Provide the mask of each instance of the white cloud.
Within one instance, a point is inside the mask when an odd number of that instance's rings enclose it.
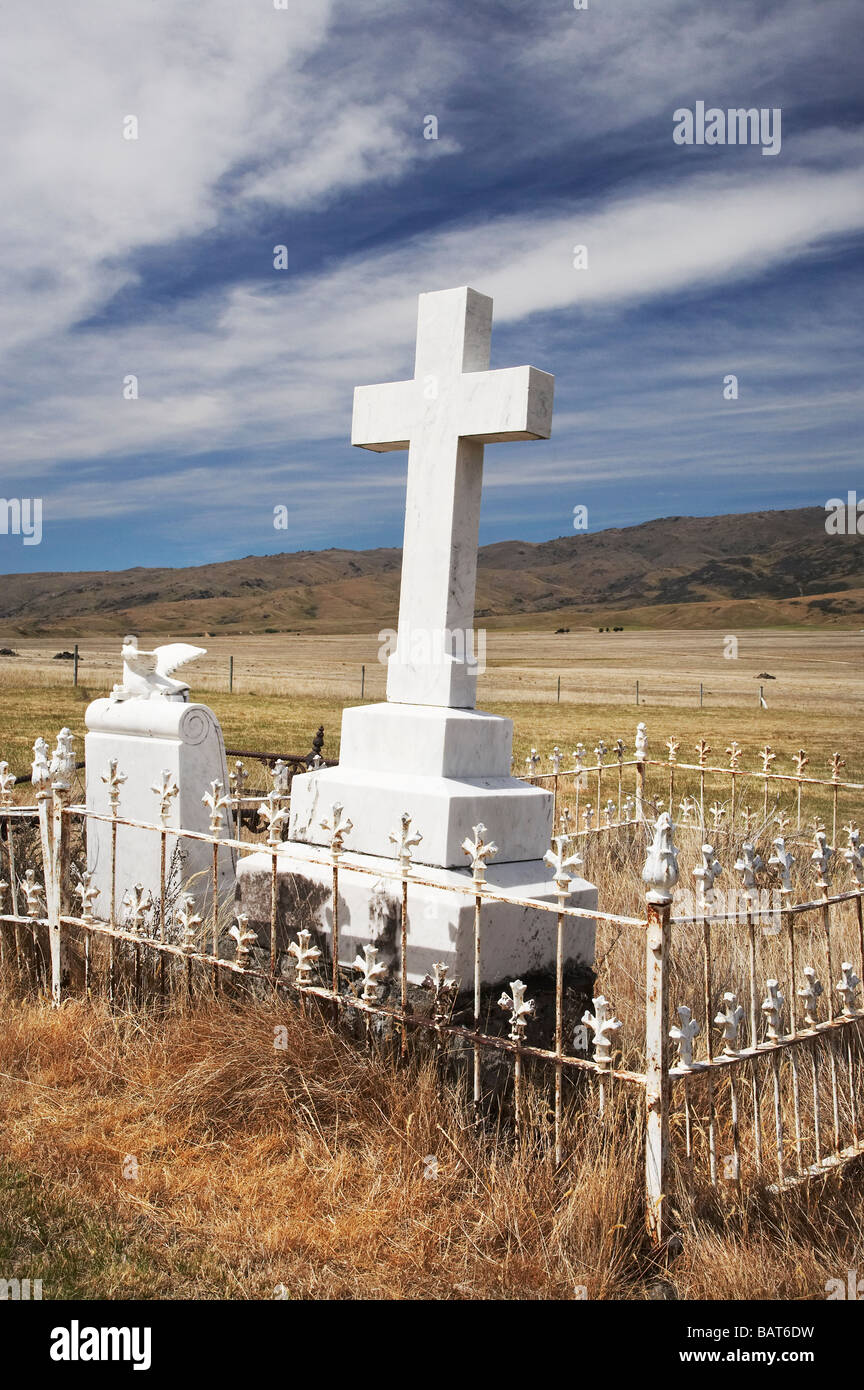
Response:
[[[303,478],[305,442],[329,440],[345,463],[353,385],[411,372],[417,292],[466,282],[496,297],[496,322],[505,329],[542,312],[562,315],[551,336],[569,370],[584,328],[606,317],[616,347],[621,315],[648,301],[741,283],[805,258],[864,227],[861,136],[848,128],[785,132],[779,160],[671,149],[671,111],[679,101],[770,102],[801,64],[811,91],[855,14],[847,0],[773,8],[695,9],[690,0],[621,0],[610,13],[545,10],[518,45],[512,40],[525,6],[503,5],[509,26],[462,45],[459,24],[432,26],[398,0],[293,0],[288,11],[221,0],[190,9],[170,0],[89,0],[48,10],[19,0],[5,26],[0,115],[7,136],[0,159],[6,282],[0,284],[0,349],[13,369],[5,403],[0,461],[47,481],[67,517],[114,516],[159,504],[228,507],[236,479],[187,460],[216,450],[284,451],[284,465],[254,469],[260,490],[289,476],[305,507],[316,500]],[[648,138],[668,119],[670,157],[665,188],[636,176],[622,190],[563,206],[531,188],[517,213],[485,219],[482,195],[466,198],[445,229],[413,233],[384,250],[350,251],[311,276],[248,268],[248,278],[161,306],[125,323],[98,316],[132,277],[136,253],[218,231],[274,202],[290,211],[329,208],[344,192],[368,187],[373,200],[420,161],[460,149],[459,99],[492,91],[497,77],[556,113],[557,126],[539,115],[528,135],[540,145],[570,132],[580,147],[648,120]],[[801,342],[818,340],[820,312],[804,303],[793,305]],[[426,110],[441,112],[442,139],[433,150],[419,132]],[[363,485],[383,490],[393,474],[361,456]],[[151,455],[159,482],[126,476],[126,460]],[[664,407],[643,402],[620,416],[620,424],[656,419]],[[89,461],[103,476],[65,477],[71,460]],[[123,141],[120,123],[130,113],[140,119],[140,139]],[[139,377],[139,400],[121,399],[125,374]],[[572,268],[576,243],[589,246],[589,270]],[[349,516],[357,494],[345,487],[335,503]],[[685,364],[694,372],[716,370],[714,350],[703,362]],[[357,42],[372,22],[379,23],[374,46]],[[527,144],[503,127],[517,160]],[[567,465],[557,454],[548,460],[550,481]],[[556,441],[569,426],[564,412],[556,420]],[[684,397],[667,397],[685,420]],[[602,428],[589,401],[587,424]],[[471,11],[451,10],[470,26]]]
[[[711,285],[731,285],[807,254],[826,240],[864,227],[864,184],[858,169],[829,172],[781,170],[769,179],[702,176],[667,191],[645,192],[572,217],[519,216],[415,238],[393,250],[356,257],[326,274],[292,280],[281,289],[276,271],[272,291],[240,285],[211,297],[209,317],[196,305],[188,317],[182,304],[157,317],[42,347],[29,370],[49,384],[47,394],[8,410],[0,454],[8,463],[155,452],[192,453],[226,447],[266,447],[297,440],[347,437],[353,385],[411,370],[417,291],[467,282],[495,297],[497,323],[513,323],[536,312],[568,310],[581,317]],[[129,371],[139,376],[140,399],[122,400],[122,377]],[[589,270],[572,269],[573,243],[589,245]]]
[[[9,352],[95,313],[135,274],[128,266],[135,251],[212,230],[244,200],[278,198],[296,207],[313,204],[366,180],[396,176],[413,160],[429,156],[417,116],[407,117],[414,64],[410,59],[392,73],[387,99],[362,70],[338,71],[340,32],[334,28],[334,0],[293,0],[286,11],[267,3],[238,5],[235,0],[208,0],[206,7],[177,5],[176,0],[148,0],[148,4],[97,0],[47,8],[20,0],[4,13],[0,123],[6,135],[0,156],[5,281],[0,282],[0,351]],[[304,65],[314,56],[333,52],[337,70],[307,73]],[[138,139],[123,139],[125,117],[138,120]],[[434,72],[437,52],[427,49],[424,60]]]

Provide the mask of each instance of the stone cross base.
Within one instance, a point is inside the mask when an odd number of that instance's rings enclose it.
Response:
[[[408,980],[418,986],[435,963],[444,962],[463,990],[471,989],[474,976],[474,894],[448,891],[446,885],[472,886],[470,871],[416,866],[415,871],[425,882],[409,882]],[[365,945],[376,944],[393,980],[398,980],[401,963],[401,882],[397,879],[382,879],[375,874],[394,869],[393,859],[346,852],[340,862],[339,885],[340,960],[349,967]],[[551,968],[556,953],[556,913],[497,901],[483,907],[481,939],[481,977],[484,985]],[[283,952],[300,929],[308,927],[327,960],[330,956],[332,921],[332,868],[320,848],[287,842],[279,852],[277,871],[277,947]],[[268,853],[256,853],[240,860],[237,873],[238,912],[246,913],[263,949],[269,944],[272,858]],[[540,860],[488,865],[487,882],[491,892],[556,902],[548,867]],[[595,928],[593,919],[569,918],[564,925],[565,964],[593,965]],[[567,905],[596,909],[597,888],[577,878]],[[352,873],[350,865],[360,865],[372,873]]]
[[[414,863],[444,868],[461,868],[467,863],[462,843],[481,822],[498,847],[498,862],[539,860],[548,850],[552,831],[553,795],[510,775],[512,721],[489,713],[412,705],[382,704],[344,710],[340,764],[293,778],[289,840],[326,847],[330,841],[320,822],[330,817],[333,805],[339,802],[354,825],[345,846],[360,852],[392,859],[395,852],[390,836],[406,810],[412,817],[412,831],[424,837],[413,853]]]
[[[277,870],[279,899],[278,951],[304,926],[328,941],[319,944],[328,950],[332,920],[330,838],[321,821],[333,822],[333,806],[339,802],[353,827],[346,836],[339,878],[340,961],[350,964],[365,944],[378,944],[387,963],[399,965],[401,921],[401,882],[379,876],[397,867],[397,849],[391,838],[406,811],[411,816],[410,835],[423,837],[412,849],[412,872],[423,883],[409,882],[408,976],[419,984],[435,963],[444,961],[467,989],[474,977],[474,894],[447,892],[447,885],[471,886],[469,860],[462,846],[481,822],[486,828],[483,838],[497,846],[496,856],[487,863],[487,881],[492,892],[555,903],[553,872],[543,861],[552,833],[553,794],[510,776],[512,721],[480,711],[388,703],[346,709],[343,715],[340,765],[293,778],[289,838],[279,849]],[[484,983],[555,966],[557,914],[504,902],[484,905],[481,960]],[[263,852],[243,859],[238,866],[238,898],[263,946],[268,942],[272,856]],[[571,919],[565,930],[566,958],[583,966],[593,963],[594,920]],[[595,909],[596,888],[576,879],[571,903]],[[366,867],[369,873],[350,873],[350,864]]]

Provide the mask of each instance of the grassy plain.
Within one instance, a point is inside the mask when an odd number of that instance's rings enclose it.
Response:
[[[505,1139],[475,1134],[466,1113],[464,1089],[439,1084],[421,1060],[401,1071],[363,1054],[291,1005],[218,1005],[159,1023],[71,1000],[59,1012],[8,997],[0,999],[0,1271],[45,1280],[45,1297],[270,1298],[283,1286],[290,1298],[571,1298],[583,1287],[591,1299],[655,1298],[822,1299],[827,1280],[864,1267],[864,1174],[861,1163],[777,1200],[749,1182],[719,1201],[704,1188],[681,1206],[681,1251],[668,1266],[646,1247],[640,1224],[638,1136],[629,1111],[612,1108],[605,1131],[575,1118],[564,1172],[539,1151],[516,1157]],[[564,751],[621,736],[631,751],[636,721],[647,721],[651,753],[662,756],[667,735],[680,737],[682,760],[703,735],[719,756],[734,737],[745,749],[744,766],[758,767],[758,749],[770,743],[787,769],[797,748],[807,748],[812,771],[824,776],[835,748],[847,759],[844,777],[864,779],[860,727],[864,638],[857,632],[767,631],[740,633],[737,660],[723,658],[723,632],[489,633],[488,669],[480,681],[479,704],[514,719],[517,760],[535,746],[546,760],[554,743]],[[187,669],[194,693],[216,709],[230,747],[303,753],[323,722],[328,756],[337,756],[340,710],[360,697],[360,666],[366,665],[366,698],[382,698],[385,680],[374,633],[352,637],[213,639],[207,658]],[[70,664],[52,661],[54,647],[20,641],[16,658],[0,658],[0,752],[17,772],[27,771],[32,741],[67,724],[82,737],[85,705],[120,678],[115,648],[81,639],[81,684],[72,689]],[[617,971],[615,1005],[623,1019],[639,1010],[641,941],[600,940],[600,971]],[[290,1029],[288,1051],[272,1049],[274,1019]],[[635,874],[630,897],[605,906],[636,912],[640,888]],[[611,896],[612,866],[588,866]],[[226,690],[230,654],[235,658],[235,693]],[[428,1181],[428,1155],[436,1155],[436,1181]],[[131,1154],[137,1177],[125,1176]]]
[[[598,736],[610,743],[620,736],[632,751],[636,722],[647,722],[651,751],[660,754],[669,735],[681,738],[683,750],[704,735],[717,751],[734,738],[753,754],[766,743],[789,753],[803,746],[823,772],[835,747],[847,758],[847,776],[864,771],[855,730],[864,707],[864,632],[760,630],[729,634],[716,631],[661,630],[617,633],[586,630],[558,635],[551,632],[488,632],[485,670],[478,681],[478,705],[514,720],[514,751],[519,765],[533,745],[546,757],[555,743],[568,754],[579,740],[592,749]],[[221,720],[228,746],[303,753],[320,723],[325,727],[325,754],[337,758],[342,708],[361,701],[361,683],[367,702],[384,698],[386,668],[378,661],[376,633],[347,636],[265,636],[204,638],[208,655],[183,669],[194,696],[210,703]],[[16,657],[0,657],[0,749],[15,771],[26,765],[34,737],[51,735],[65,722],[80,736],[87,701],[108,693],[121,674],[118,643],[71,635],[63,648],[80,645],[79,687],[73,690],[71,662],[53,660],[58,645],[27,639],[15,643]],[[737,658],[725,658],[730,636],[737,641]],[[234,656],[234,691],[229,693],[229,659]],[[758,705],[761,685],[769,708]]]

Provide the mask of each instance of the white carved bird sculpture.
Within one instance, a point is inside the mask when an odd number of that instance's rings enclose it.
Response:
[[[174,643],[158,647],[151,651],[139,651],[137,635],[128,635],[124,638],[121,652],[124,660],[122,688],[116,693],[122,697],[148,698],[155,696],[186,702],[189,698],[189,687],[184,681],[171,679],[171,673],[181,666],[206,654],[206,650],[186,643]]]

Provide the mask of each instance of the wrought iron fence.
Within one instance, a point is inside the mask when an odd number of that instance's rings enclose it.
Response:
[[[862,1056],[860,974],[864,974],[864,864],[857,826],[849,823],[846,849],[836,852],[818,824],[811,849],[801,854],[802,792],[817,783],[836,817],[840,793],[864,790],[840,779],[836,755],[830,779],[776,773],[764,758],[762,771],[709,766],[704,743],[695,764],[678,763],[675,740],[665,761],[648,758],[642,728],[636,758],[605,763],[602,742],[594,766],[557,764],[531,780],[553,779],[559,828],[547,856],[555,888],[554,901],[514,898],[489,886],[490,833],[479,824],[463,845],[471,875],[459,886],[435,883],[413,857],[416,838],[408,812],[394,831],[393,867],[365,866],[345,848],[351,824],[340,805],[321,824],[329,844],[307,857],[330,874],[330,922],[327,936],[279,918],[278,877],[282,839],[289,812],[289,785],[276,767],[270,792],[255,801],[265,840],[243,838],[238,827],[248,801],[241,779],[203,792],[211,821],[206,833],[169,825],[173,788],[155,785],[152,822],[122,816],[123,773],[113,762],[105,772],[111,810],[98,814],[73,801],[71,767],[61,756],[35,779],[35,805],[14,805],[14,778],[0,770],[0,836],[5,910],[0,915],[0,968],[24,988],[43,990],[59,1005],[67,991],[104,989],[111,1000],[165,1001],[172,993],[191,998],[204,987],[289,991],[302,1000],[318,1000],[327,1015],[359,1019],[366,1036],[391,1039],[403,1057],[414,1039],[426,1038],[442,1062],[458,1061],[480,1124],[491,1092],[483,1060],[493,1055],[508,1072],[507,1096],[516,1143],[548,1142],[558,1165],[566,1162],[564,1111],[573,1103],[602,1123],[613,1091],[640,1114],[643,1133],[645,1218],[656,1241],[670,1226],[676,1187],[760,1179],[782,1188],[861,1154]],[[480,954],[492,907],[497,902],[529,906],[554,917],[556,946],[548,1036],[538,1039],[533,1001],[523,980],[512,980],[497,1001],[484,1000]],[[413,891],[422,886],[463,895],[473,906],[473,980],[456,981],[437,963],[423,982],[423,1004],[407,980]],[[398,950],[389,965],[374,940],[343,960],[339,884],[345,875],[388,880],[400,902]],[[625,860],[641,875],[642,893],[629,914],[569,904],[574,872],[605,843],[615,849],[620,883]],[[222,858],[256,851],[271,856],[269,934],[264,944],[219,888]],[[600,953],[592,991],[574,1030],[566,960],[568,927],[592,919],[611,944]],[[159,838],[160,880],[156,895],[117,882],[116,838],[121,825]],[[210,886],[205,895],[171,891],[169,845],[191,839],[210,846]],[[106,902],[86,861],[86,828],[91,821],[108,823],[112,850]],[[596,811],[610,778],[614,792],[596,825],[573,826],[567,803],[585,792],[583,777],[592,777],[590,806]],[[747,778],[764,787],[760,814],[745,810],[743,834],[733,830]],[[550,1093],[548,1115],[538,1120],[525,1108],[527,1074]],[[711,773],[731,778],[729,805],[713,815],[706,795]],[[766,786],[772,780],[792,784],[794,816],[774,812]],[[695,773],[675,844],[671,806],[684,773]],[[724,835],[736,858],[722,867],[714,845]],[[741,885],[725,895],[716,881],[735,869]],[[681,852],[694,861],[684,890],[678,861]],[[490,1003],[495,1001],[501,1024],[490,1021]]]

